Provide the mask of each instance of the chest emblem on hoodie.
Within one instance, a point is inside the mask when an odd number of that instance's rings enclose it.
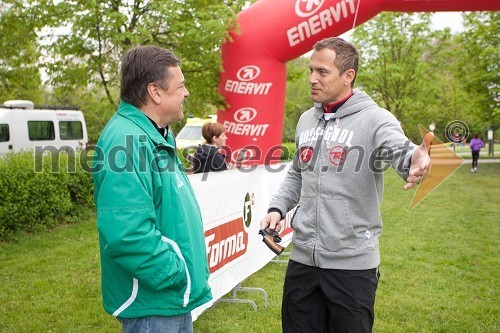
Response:
[[[304,147],[300,147],[300,157],[303,162],[306,163],[310,161],[313,155],[313,148],[310,146],[306,146]]]
[[[339,146],[337,145],[330,149],[329,153],[329,157],[330,161],[332,164],[337,166],[341,165],[345,162],[347,155],[347,151],[343,146]]]

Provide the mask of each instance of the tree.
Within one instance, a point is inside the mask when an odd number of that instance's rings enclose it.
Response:
[[[120,59],[126,49],[139,45],[156,45],[170,49],[180,57],[187,85],[191,93],[185,104],[185,112],[197,115],[206,115],[216,107],[224,107],[224,101],[217,91],[219,78],[220,62],[220,45],[229,36],[228,32],[237,26],[235,16],[248,1],[242,0],[231,1],[187,0],[163,1],[141,0],[91,0],[87,1],[71,0],[67,1],[49,0],[25,0],[11,3],[0,13],[2,21],[6,20],[8,11],[11,26],[9,32],[18,32],[17,36],[7,39],[12,44],[17,41],[32,47],[31,59],[22,58],[19,62],[6,65],[0,61],[0,69],[10,68],[18,77],[23,65],[39,63],[46,74],[49,87],[44,102],[80,106],[88,119],[90,137],[95,138],[116,108],[119,98]],[[35,84],[39,69],[35,67],[30,67],[36,73],[27,74],[29,84]],[[0,59],[9,59],[20,50],[10,47],[11,52]]]
[[[463,53],[463,47],[460,42],[460,35],[450,35],[448,31],[444,31],[445,36],[438,41],[440,52],[436,54],[434,67],[437,75],[433,80],[432,84],[438,94],[427,99],[433,101],[427,103],[426,112],[427,117],[435,123],[437,130],[435,131],[441,139],[454,140],[453,124],[460,126],[457,121],[464,123],[472,130],[477,127],[478,124],[483,122],[483,118],[479,111],[477,102],[465,88],[467,81],[461,72],[460,59]]]
[[[295,129],[301,114],[305,111],[312,107],[313,103],[310,96],[309,81],[309,71],[308,67],[309,59],[304,57],[299,57],[286,63],[287,69],[287,87],[285,105],[285,111],[283,137],[283,141],[291,142],[295,142]]]
[[[36,42],[37,38],[36,31],[37,27],[31,11],[21,3],[14,1],[0,1],[0,104],[9,99],[27,99],[36,102],[40,102],[41,98],[41,90],[40,92],[41,79],[37,63],[39,56]]]
[[[438,42],[445,35],[430,30],[430,14],[381,13],[376,18],[365,23],[357,28],[353,35],[353,42],[360,51],[360,66],[357,77],[357,85],[362,87],[382,106],[394,114],[401,122],[407,135],[414,140],[421,140],[417,124],[427,124],[430,120],[428,116],[429,106],[435,102],[440,93],[437,89],[435,82],[439,80],[434,63],[436,55],[439,51],[442,44]]]
[[[475,103],[477,110],[478,116],[482,124],[476,124],[480,129],[485,130],[491,125],[496,129],[500,123],[500,43],[499,39],[500,33],[500,12],[472,12],[463,14],[465,31],[457,38],[460,45],[460,51],[456,55],[458,60],[456,69],[458,74],[463,78],[464,86],[470,97]]]
[[[71,90],[79,85],[97,87],[103,91],[110,103],[116,106],[118,101],[119,71],[120,59],[126,49],[136,45],[154,44],[173,50],[183,61],[183,68],[188,86],[194,93],[186,105],[193,106],[194,113],[203,114],[205,103],[222,104],[221,98],[217,93],[218,72],[221,67],[219,49],[223,40],[228,37],[228,29],[233,28],[235,24],[225,25],[241,8],[245,1],[218,1],[214,3],[207,0],[161,1],[136,0],[132,1],[112,0],[94,1],[50,1],[43,5],[45,9],[45,17],[49,16],[52,28],[65,27],[57,35],[46,38],[47,51],[52,61],[48,64],[51,85],[63,91]]]

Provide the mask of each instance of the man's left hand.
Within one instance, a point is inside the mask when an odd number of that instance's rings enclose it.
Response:
[[[425,135],[422,143],[414,152],[411,159],[411,164],[409,172],[409,176],[407,179],[407,184],[403,188],[404,190],[408,190],[424,181],[430,173],[431,162],[429,154],[430,148],[434,135],[431,131]]]

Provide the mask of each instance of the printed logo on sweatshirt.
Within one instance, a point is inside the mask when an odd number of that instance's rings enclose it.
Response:
[[[348,147],[352,147],[352,139],[354,135],[353,130],[343,129],[337,126],[329,126],[325,131],[322,127],[318,127],[303,131],[299,135],[299,145],[313,145],[319,138],[323,136],[323,141],[328,141],[332,143],[342,144]]]
[[[184,184],[177,174],[175,174],[177,179],[177,184],[178,188],[182,188],[180,187],[184,186]]]
[[[334,147],[330,149],[329,156],[330,162],[334,165],[338,166],[343,164],[345,162],[347,155],[347,153],[346,148],[345,150],[343,146],[334,146]]]
[[[300,147],[300,157],[302,161],[302,162],[306,163],[310,161],[313,155],[313,147],[309,146],[303,146],[305,147]]]

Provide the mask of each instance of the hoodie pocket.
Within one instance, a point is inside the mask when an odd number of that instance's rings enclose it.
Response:
[[[315,217],[316,215],[315,210],[315,206],[316,198],[302,196],[299,203],[300,209],[297,210],[293,220],[293,229],[294,231],[293,242],[300,245],[305,245],[314,243],[315,229],[315,224],[316,226]]]
[[[354,249],[358,247],[358,241],[351,220],[348,202],[347,200],[335,199],[326,199],[322,198],[320,203],[319,212],[319,243],[318,245],[320,250],[324,250],[336,252],[345,249]]]

